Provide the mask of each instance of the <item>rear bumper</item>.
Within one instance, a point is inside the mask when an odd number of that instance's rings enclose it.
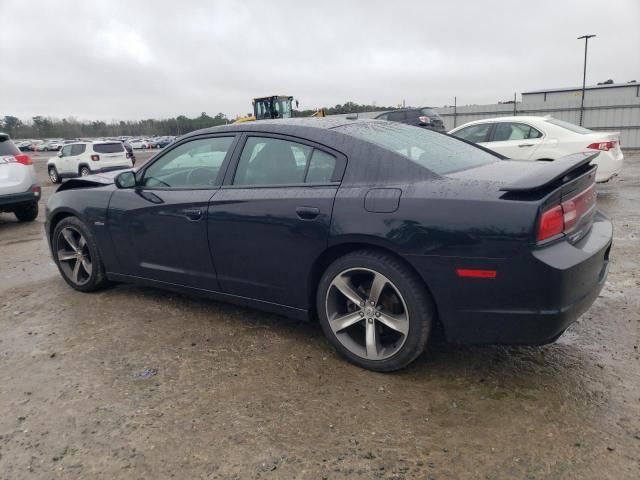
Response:
[[[429,284],[437,304],[439,316],[449,340],[456,343],[475,344],[518,344],[529,345],[550,343],[556,339],[591,306],[599,294],[607,277],[609,265],[609,253],[612,242],[612,223],[598,212],[590,233],[575,245],[562,241],[510,259],[447,259],[448,267],[438,274],[443,276],[462,263],[466,268],[495,269],[497,273],[496,279],[460,278],[449,272],[449,284],[445,287]]]
[[[619,174],[622,169],[624,161],[624,155],[619,149],[615,153],[611,152],[602,152],[591,162],[598,165],[598,168],[596,172],[596,182],[600,183],[608,181]]]
[[[12,209],[40,201],[41,193],[40,187],[34,186],[30,187],[28,191],[24,192],[5,195],[0,195],[0,211],[12,211]],[[36,191],[31,190],[33,187],[37,187]]]

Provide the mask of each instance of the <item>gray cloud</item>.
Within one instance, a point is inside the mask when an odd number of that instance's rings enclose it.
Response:
[[[294,95],[305,109],[334,105],[348,100],[394,106],[404,99],[409,105],[450,105],[457,94],[459,104],[493,102],[511,98],[514,91],[581,84],[583,45],[576,37],[587,32],[599,35],[590,44],[588,83],[613,78],[617,81],[640,80],[640,58],[635,51],[640,41],[640,4],[637,0],[509,1],[390,2],[386,0],[305,2],[301,1],[164,1],[134,2],[123,0],[55,1],[0,0],[0,115],[11,114],[25,118],[37,115],[94,119],[133,119],[223,112],[231,116],[249,111],[251,97],[276,93]]]

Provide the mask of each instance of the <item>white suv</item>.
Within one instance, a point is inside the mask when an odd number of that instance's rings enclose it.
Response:
[[[19,221],[34,221],[38,214],[38,202],[41,197],[41,188],[37,183],[35,170],[30,157],[19,150],[10,139],[8,135],[0,132],[0,212],[13,212]]]
[[[54,183],[60,183],[63,178],[70,178],[115,170],[132,168],[133,166],[130,156],[120,141],[95,141],[91,142],[75,142],[64,145],[56,157],[48,159],[47,167],[50,180]]]

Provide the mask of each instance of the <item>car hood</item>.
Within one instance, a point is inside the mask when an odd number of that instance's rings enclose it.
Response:
[[[73,189],[97,187],[115,184],[115,177],[126,170],[116,170],[118,171],[107,172],[85,176],[86,177],[73,178],[62,184],[57,191],[61,191]]]

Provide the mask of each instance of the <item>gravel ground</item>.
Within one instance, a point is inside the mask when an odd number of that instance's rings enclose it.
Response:
[[[324,339],[319,327],[233,306],[146,288],[121,285],[96,294],[79,294],[64,284],[51,260],[43,234],[43,215],[32,224],[18,224],[12,215],[0,214],[0,479],[137,479],[141,478],[382,479],[636,479],[640,477],[640,209],[640,154],[627,153],[627,163],[621,177],[599,188],[599,205],[615,222],[615,237],[609,281],[594,306],[553,345],[533,348],[463,347],[432,341],[428,352],[408,369],[392,374],[375,374],[340,360]],[[45,155],[33,155],[46,199],[55,189],[46,179]]]

